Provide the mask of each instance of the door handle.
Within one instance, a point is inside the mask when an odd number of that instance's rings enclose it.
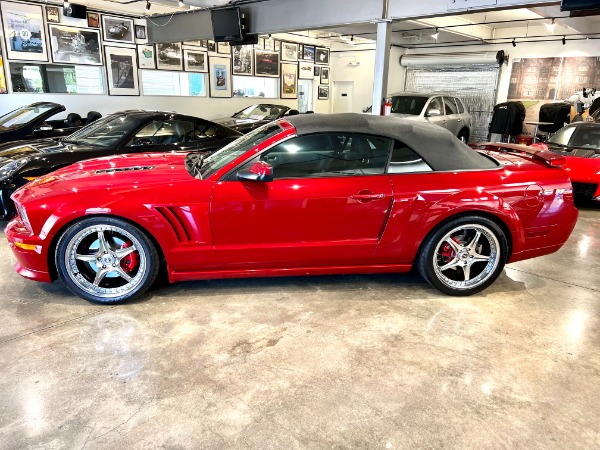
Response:
[[[384,193],[359,193],[351,196],[352,199],[358,200],[361,202],[366,202],[378,200],[386,198]]]
[[[461,120],[459,117],[458,122],[462,122],[462,118]]]

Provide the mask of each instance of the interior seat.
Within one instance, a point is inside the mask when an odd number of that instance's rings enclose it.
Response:
[[[101,118],[102,116],[99,112],[95,111],[89,111],[86,118],[85,125],[88,125],[93,122]]]
[[[69,113],[66,118],[64,122],[64,126],[67,128],[82,126],[83,123],[80,115],[76,113]]]

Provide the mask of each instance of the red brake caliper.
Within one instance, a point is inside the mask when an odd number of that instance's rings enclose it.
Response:
[[[445,242],[441,249],[441,255],[445,264],[451,261],[456,257],[456,253],[452,247],[449,243]],[[452,237],[452,238],[456,243],[460,245],[459,241],[456,237]]]
[[[121,266],[123,270],[130,273],[138,266],[139,262],[139,255],[137,251],[134,251],[121,260]],[[129,248],[133,244],[128,241],[121,245],[121,249]]]

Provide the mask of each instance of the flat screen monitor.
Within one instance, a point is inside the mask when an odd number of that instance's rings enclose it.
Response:
[[[79,19],[84,19],[87,17],[86,14],[87,9],[85,5],[74,4],[69,2],[68,5],[63,7],[63,16]]]
[[[218,42],[232,42],[241,41],[243,37],[240,8],[235,8],[215,9],[211,11],[211,17],[213,28],[214,41]]]
[[[600,2],[597,0],[562,0],[561,5],[561,11],[575,11],[595,9],[600,9]]]

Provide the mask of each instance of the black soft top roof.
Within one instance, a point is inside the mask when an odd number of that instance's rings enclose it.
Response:
[[[436,171],[466,170],[481,170],[499,167],[495,162],[475,151],[459,140],[449,131],[437,125],[422,123],[390,116],[386,117],[353,113],[342,114],[313,114],[292,116],[285,119],[295,127],[298,135],[304,135],[318,133],[357,133],[383,136],[398,140],[407,145],[416,152]]]

